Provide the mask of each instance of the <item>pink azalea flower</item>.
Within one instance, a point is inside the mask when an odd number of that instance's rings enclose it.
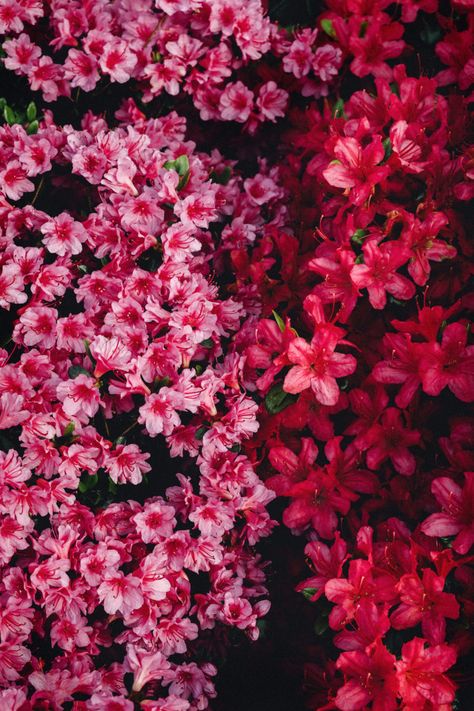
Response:
[[[147,461],[151,454],[142,452],[136,444],[123,445],[118,443],[114,449],[108,452],[105,456],[104,466],[113,482],[122,484],[126,483],[139,484],[142,480],[143,475],[150,471],[151,467]]]
[[[134,673],[133,691],[138,692],[150,681],[163,678],[170,665],[166,658],[160,651],[148,652],[139,648],[135,645],[129,644],[127,648],[126,664],[128,669]]]
[[[124,372],[129,369],[131,355],[129,351],[118,338],[114,337],[110,338],[100,335],[94,339],[90,346],[90,351],[96,362],[94,373],[95,377],[99,378],[111,370]]]
[[[254,96],[253,92],[248,89],[241,81],[227,84],[220,96],[219,105],[222,119],[229,121],[236,121],[244,124],[248,119],[253,108]]]
[[[277,83],[273,81],[269,81],[260,87],[256,101],[256,105],[261,115],[266,119],[275,122],[277,118],[284,117],[288,101],[288,94],[285,90],[278,88]]]
[[[20,672],[23,668],[31,659],[31,652],[24,646],[11,641],[0,643],[0,679],[2,683],[7,683],[20,679]]]
[[[84,374],[81,374],[73,380],[67,380],[59,383],[56,389],[58,399],[61,401],[64,412],[72,417],[76,417],[80,421],[87,423],[90,418],[94,417],[99,408],[100,402],[100,394],[95,380]]]
[[[126,83],[132,74],[136,64],[136,58],[129,48],[126,42],[115,37],[113,41],[105,42],[99,58],[99,65],[102,71],[110,76],[113,81],[120,83]]]
[[[98,587],[97,592],[104,609],[108,614],[112,615],[118,612],[126,614],[140,607],[143,603],[143,596],[140,587],[140,582],[138,578],[132,575],[125,576],[122,571],[115,571],[104,575],[103,581]]]
[[[146,504],[143,512],[135,515],[133,520],[142,539],[146,543],[158,543],[163,539],[172,535],[176,521],[174,508],[163,504],[159,501]]]
[[[180,425],[181,421],[176,409],[181,403],[181,399],[171,388],[165,387],[158,393],[150,395],[146,400],[145,404],[139,409],[139,413],[138,423],[144,424],[150,436],[154,437],[161,433],[166,436],[172,433],[175,428]]]
[[[35,188],[34,184],[27,178],[27,172],[18,160],[14,160],[7,163],[5,168],[0,171],[0,183],[3,193],[10,199],[15,201],[20,199],[24,193],[33,191]]]

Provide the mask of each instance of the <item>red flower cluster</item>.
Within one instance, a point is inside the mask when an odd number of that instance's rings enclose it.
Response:
[[[465,203],[473,193],[467,123],[468,100],[459,93],[473,81],[442,70],[433,78],[409,76],[403,65],[388,66],[386,60],[401,53],[401,26],[383,11],[387,3],[372,3],[370,13],[357,3],[329,3],[332,10],[324,16],[344,50],[355,55],[349,68],[357,77],[374,76],[373,88],[356,89],[345,101],[336,97],[319,109],[295,110],[287,139],[288,163],[283,172],[289,190],[300,197],[292,207],[293,235],[276,233],[263,249],[273,280],[264,282],[248,267],[240,274],[261,288],[265,318],[256,327],[255,342],[247,349],[247,377],[261,397],[261,429],[252,444],[268,486],[287,502],[282,521],[296,534],[306,533],[310,541],[304,549],[313,575],[297,587],[316,603],[318,626],[340,652],[334,667],[330,660],[321,676],[329,685],[326,702],[317,708],[360,709],[451,709],[457,687],[446,673],[470,646],[465,631],[472,613],[471,548],[474,542],[473,457],[468,448],[472,441],[473,423],[466,405],[474,401],[474,346],[470,345],[468,277],[472,271],[472,249],[468,243]],[[467,32],[449,32],[435,51],[450,65],[454,39],[473,32],[473,23]],[[414,3],[403,4],[402,21],[415,19]],[[247,258],[256,266],[263,256],[258,248]],[[419,8],[434,13],[437,2]]]

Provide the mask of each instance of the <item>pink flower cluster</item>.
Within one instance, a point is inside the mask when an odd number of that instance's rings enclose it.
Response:
[[[242,389],[243,356],[231,342],[247,312],[238,294],[230,297],[212,281],[223,242],[251,243],[264,226],[263,210],[278,224],[284,211],[278,204],[283,192],[265,169],[244,182],[217,152],[202,154],[185,137],[185,121],[175,114],[112,129],[100,117],[86,116],[80,130],[55,125],[50,115],[32,136],[20,124],[0,127],[0,149],[5,167],[2,173],[0,298],[3,309],[17,311],[10,345],[0,353],[0,427],[12,448],[1,458],[0,561],[3,567],[0,604],[0,684],[12,688],[0,693],[0,704],[19,709],[27,695],[33,707],[58,708],[85,693],[89,709],[133,709],[123,678],[130,672],[135,701],[154,690],[142,708],[171,711],[206,708],[214,693],[214,665],[192,662],[192,647],[201,630],[237,628],[256,639],[259,619],[269,608],[262,565],[252,547],[274,526],[265,507],[275,495],[260,482],[249,459],[239,451],[241,443],[257,431],[256,404]],[[76,208],[61,211],[60,192],[76,190]],[[53,215],[32,204],[58,191]],[[33,201],[19,208],[13,203],[37,189]],[[166,474],[172,460],[179,461],[177,479]],[[132,486],[142,484],[141,501],[135,500]],[[80,202],[85,195],[89,206],[84,216]],[[43,648],[51,649],[52,660],[44,659]]]
[[[4,12],[0,12],[0,31],[9,37],[3,45],[5,67],[19,75],[26,77],[32,90],[41,92],[45,101],[53,102],[59,97],[100,89],[106,82],[124,84],[131,81],[137,87],[142,101],[149,102],[164,93],[170,96],[189,95],[202,120],[235,121],[244,124],[251,133],[264,121],[274,122],[285,115],[290,88],[301,86],[304,95],[325,96],[342,63],[342,51],[325,35],[317,39],[317,31],[303,31],[295,36],[272,23],[264,13],[260,0],[252,0],[243,4],[237,0],[144,0],[138,3],[113,0],[85,3],[68,0],[14,3],[7,1]],[[274,55],[283,65],[283,71],[265,70],[262,62]]]

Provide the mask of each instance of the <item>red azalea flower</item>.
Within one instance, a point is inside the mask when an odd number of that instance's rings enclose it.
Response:
[[[381,570],[375,569],[370,562],[359,559],[351,560],[349,567],[348,578],[335,578],[328,581],[325,587],[325,595],[332,602],[336,603],[329,616],[330,628],[339,630],[354,618],[356,612],[362,601],[378,603],[392,601],[396,596],[395,589],[396,581],[394,577]]]
[[[293,484],[306,478],[307,475],[314,463],[318,453],[318,449],[313,439],[304,437],[301,441],[301,451],[298,456],[288,447],[278,446],[271,447],[268,458],[273,468],[277,470],[279,474],[272,476],[266,480],[266,485],[273,489],[279,496],[286,495]]]
[[[421,622],[423,634],[430,644],[438,644],[444,642],[446,625],[445,618],[454,619],[459,618],[459,604],[453,594],[442,592],[446,581],[443,577],[436,575],[431,569],[423,569],[422,581],[416,574],[403,575],[398,585],[401,603],[390,616],[390,622],[395,629],[405,629],[416,625]]]
[[[359,288],[367,288],[370,302],[374,309],[383,309],[386,305],[386,291],[398,299],[405,300],[411,299],[415,293],[415,285],[396,271],[407,262],[410,256],[409,249],[404,245],[394,241],[377,244],[376,240],[372,239],[365,242],[362,248],[364,260],[364,264],[355,264],[351,272],[351,277],[355,285]]]
[[[371,74],[377,77],[390,80],[392,75],[392,68],[386,63],[387,59],[399,56],[405,47],[405,42],[400,39],[404,31],[403,25],[391,21],[387,14],[381,12],[374,16],[370,16],[370,21],[366,21],[364,26],[360,27],[358,32],[354,31],[349,42],[350,51],[355,55],[350,67],[352,72],[359,77],[364,77]],[[361,23],[362,18],[354,16],[354,24]]]
[[[333,151],[336,159],[322,172],[324,177],[330,185],[345,189],[350,197],[350,201],[355,205],[360,205],[365,202],[374,190],[375,186],[388,176],[390,170],[388,166],[379,166],[385,155],[381,137],[377,135],[372,140],[364,149],[357,139],[352,137],[345,137],[337,140]]]
[[[379,606],[368,600],[362,600],[354,615],[354,620],[357,626],[356,630],[348,629],[344,630],[337,634],[334,640],[335,646],[345,651],[365,651],[375,643],[380,640],[390,628],[390,623],[386,608]]]
[[[454,648],[446,644],[437,645],[432,647],[425,647],[425,640],[416,638],[403,645],[402,652],[402,659],[396,663],[399,691],[406,709],[424,709],[428,701],[436,708],[440,708],[444,704],[451,704],[454,700],[456,685],[443,673],[456,663],[456,654]]]
[[[291,529],[303,529],[310,523],[317,533],[323,538],[332,539],[338,523],[337,512],[346,515],[350,508],[350,500],[338,493],[336,480],[321,470],[311,471],[306,481],[298,483],[292,486],[287,495],[290,496],[293,500],[283,514],[283,522]]]
[[[461,323],[451,323],[444,330],[441,343],[432,343],[420,365],[420,371],[424,390],[428,395],[437,396],[447,386],[459,400],[465,402],[474,402],[474,346],[467,346],[468,329]]]
[[[327,326],[319,329],[314,336],[310,346],[303,338],[297,337],[291,342],[288,348],[288,360],[296,365],[286,375],[283,388],[286,392],[297,394],[311,387],[316,398],[323,405],[335,405],[339,397],[339,388],[335,379],[352,374],[356,368],[356,360],[352,355],[335,352],[335,348],[340,340],[340,330]]]
[[[336,532],[334,544],[330,547],[319,541],[312,541],[305,546],[305,554],[310,560],[310,566],[316,574],[300,583],[296,588],[298,592],[309,588],[314,590],[314,594],[310,598],[312,602],[318,599],[324,592],[325,584],[329,579],[340,576],[342,572],[342,567],[347,558],[347,545],[338,532]]]
[[[463,489],[451,479],[447,477],[441,477],[434,480],[432,484],[432,492],[442,508],[442,512],[433,514],[426,519],[420,528],[425,535],[436,537],[457,536],[452,544],[455,551],[463,555],[467,554],[474,543],[474,472],[465,472],[466,483]]]
[[[366,651],[355,651],[343,652],[337,660],[336,665],[345,675],[346,682],[338,691],[335,701],[336,707],[344,711],[361,711],[365,709],[371,704],[374,711],[391,711],[397,709],[397,681],[395,673],[395,658],[385,647],[381,642],[377,642],[373,648]]]
[[[367,464],[371,470],[377,470],[383,461],[390,459],[396,471],[405,476],[410,476],[414,473],[416,466],[416,460],[412,452],[408,448],[420,443],[421,435],[419,431],[405,428],[402,422],[402,412],[396,408],[391,407],[386,409],[382,415],[380,423],[374,424],[365,435],[358,438],[358,445],[362,448],[367,450]]]
[[[351,278],[351,271],[355,261],[355,256],[351,249],[336,249],[332,257],[328,256],[315,258],[309,261],[308,268],[323,277],[324,281],[313,289],[313,293],[320,297],[322,303],[327,304],[340,303],[340,309],[337,315],[337,320],[342,323],[346,322],[356,305],[358,297],[358,291]]]
[[[423,355],[423,344],[413,343],[409,334],[385,334],[383,341],[384,350],[390,359],[381,361],[375,365],[372,375],[377,382],[388,384],[403,384],[395,398],[396,405],[401,408],[406,408],[412,400],[422,382],[419,373],[419,365]]]

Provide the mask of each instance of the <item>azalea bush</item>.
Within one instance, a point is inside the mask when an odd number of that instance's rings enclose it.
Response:
[[[251,642],[277,658],[298,647],[297,678],[310,709],[446,709],[459,707],[468,679],[473,586],[474,500],[473,452],[474,348],[470,343],[472,248],[469,242],[469,202],[474,196],[469,108],[472,102],[474,21],[469,3],[329,1],[325,7],[307,2],[304,11],[276,2],[156,0],[79,3],[5,0],[1,5],[3,120],[0,130],[0,305],[5,326],[0,356],[0,564],[0,706],[13,710],[58,709],[189,711],[220,708],[216,690],[236,649]],[[308,620],[310,631],[272,646],[272,632],[282,615],[299,632],[296,615]],[[287,608],[284,589],[297,590],[302,604]]]

